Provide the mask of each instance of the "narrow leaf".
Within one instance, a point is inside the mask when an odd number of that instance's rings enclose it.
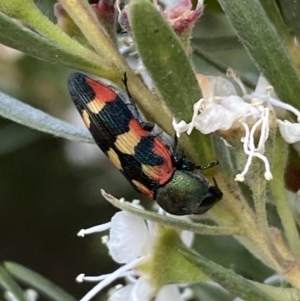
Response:
[[[221,266],[186,248],[182,247],[180,251],[185,257],[186,259],[190,261],[194,264],[203,272],[233,294],[240,297],[245,300],[250,301],[274,301],[274,299],[269,296],[244,278],[230,270],[227,269]]]
[[[23,294],[23,292],[21,288],[19,286],[11,277],[7,272],[1,265],[0,267],[0,287],[1,285],[4,289],[5,290],[11,293],[14,297],[16,301],[27,301]]]
[[[29,286],[34,288],[45,295],[51,299],[55,301],[75,301],[75,298],[74,298],[59,287],[54,284],[47,279],[23,266],[12,262],[6,262],[5,265],[6,268],[13,276]]]
[[[219,52],[220,50],[225,51],[236,49],[243,49],[243,46],[236,35],[232,36],[227,36],[207,37],[199,37],[193,38],[192,43],[197,47],[207,52]]]
[[[212,226],[193,222],[178,218],[169,217],[149,211],[137,208],[130,203],[119,200],[107,193],[103,190],[101,190],[103,197],[108,201],[115,206],[120,209],[141,217],[147,220],[159,223],[166,226],[175,228],[180,230],[184,230],[191,231],[203,235],[238,235],[242,233],[242,230],[236,227],[230,227]]]
[[[288,0],[279,0],[279,3],[284,16],[284,18],[286,22],[290,28],[297,37],[299,40],[300,36],[300,17],[299,19],[300,13],[300,0],[292,0],[294,1]]]
[[[35,32],[34,32],[0,12],[0,42],[8,46],[43,60],[60,64],[95,74],[104,77],[108,74],[107,79],[110,75],[109,66],[105,69],[105,65],[96,54],[94,54],[87,49],[86,55],[82,56],[66,50]]]
[[[286,169],[289,153],[288,146],[281,136],[278,133],[272,150],[273,152],[272,168],[272,172],[274,177],[274,181],[270,181],[270,189],[273,196],[273,201],[276,206],[278,215],[279,215],[285,234],[285,236],[293,253],[300,259],[300,243],[299,234],[294,218],[290,203],[289,203],[286,190],[285,181],[284,182],[285,175],[282,171]]]
[[[271,0],[259,0],[263,8],[269,19],[275,27],[277,31],[281,37],[281,39],[285,41],[290,40],[290,37],[289,32],[285,24],[279,9],[278,6],[277,1]]]
[[[91,136],[89,132],[85,129],[76,126],[49,115],[40,110],[34,108],[9,96],[5,94],[0,92],[0,116],[6,118],[15,122],[39,131],[51,134],[59,137],[81,142],[94,143],[94,141]]]
[[[114,42],[108,34],[104,26],[100,22],[92,8],[87,0],[76,1],[72,0],[60,0],[62,5],[74,22],[82,32],[85,37],[94,48],[101,57],[106,58],[111,62],[112,68],[117,69],[122,72],[126,71],[127,65],[125,61],[120,54]]]
[[[201,91],[185,50],[182,45],[181,42],[172,29],[163,18],[161,14],[151,2],[146,0],[132,0],[130,4],[129,16],[134,38],[140,55],[146,68],[147,69],[168,106],[179,119],[189,120],[192,115],[192,107],[195,102],[201,98]]]
[[[294,288],[287,287],[268,285],[254,281],[250,281],[250,282],[269,295],[275,300],[280,301],[284,300],[285,301],[299,301],[300,299],[300,292],[298,289]]]
[[[281,37],[268,18],[262,6],[258,0],[218,0],[223,9],[230,19],[238,34],[243,44],[260,70],[270,83],[275,89],[280,99],[295,106],[299,106],[298,95],[300,95],[300,82],[289,56],[283,44]]]
[[[161,13],[157,9],[149,0],[132,0],[129,5],[129,17],[134,39],[140,56],[156,87],[163,98],[167,106],[178,121],[184,120],[189,122],[192,116],[193,108],[193,104],[201,98],[202,94],[194,72],[188,57],[183,46],[173,30],[166,22],[163,18]],[[215,159],[214,152],[211,144],[210,137],[194,132],[191,136],[191,141],[193,144],[193,148],[184,146],[188,154],[200,162],[208,162]],[[196,159],[195,150],[197,150],[198,158]]]

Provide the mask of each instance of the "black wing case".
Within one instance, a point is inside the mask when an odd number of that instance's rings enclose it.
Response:
[[[88,129],[89,129],[95,141],[100,148],[138,191],[148,196],[153,198],[158,187],[169,181],[173,174],[174,169],[170,153],[167,147],[156,137],[143,128],[139,121],[133,114],[121,97],[111,88],[84,75],[79,73],[75,73],[70,78],[68,83],[71,96]]]

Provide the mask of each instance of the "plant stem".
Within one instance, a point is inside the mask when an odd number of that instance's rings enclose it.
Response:
[[[298,232],[289,203],[287,197],[285,190],[284,179],[284,171],[286,164],[288,152],[287,144],[284,141],[280,135],[277,135],[276,140],[276,145],[274,142],[274,151],[273,170],[274,180],[270,182],[270,186],[274,199],[278,214],[281,220],[287,240],[292,251],[299,260],[300,258],[300,241]]]

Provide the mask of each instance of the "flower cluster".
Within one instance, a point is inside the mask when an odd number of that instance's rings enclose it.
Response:
[[[99,283],[80,300],[87,301],[97,294],[104,288],[117,279],[121,278],[125,278],[128,284],[123,287],[118,285],[110,297],[110,301],[127,300],[151,300],[155,296],[156,301],[169,299],[176,300],[183,300],[178,285],[167,285],[160,287],[154,282],[151,272],[145,267],[149,264],[154,261],[153,254],[157,246],[160,234],[160,226],[153,222],[145,220],[128,212],[123,211],[115,214],[109,223],[104,224],[87,229],[81,230],[77,235],[82,237],[88,234],[102,232],[106,230],[110,230],[110,236],[102,236],[102,240],[106,245],[113,260],[118,263],[123,265],[118,269],[112,273],[95,277],[91,277],[80,274],[77,278],[77,282],[88,281],[98,282]],[[181,236],[182,241],[186,246],[191,246],[194,236],[192,232],[186,231],[182,231]],[[142,208],[136,200],[133,205]]]
[[[273,179],[268,158],[264,155],[265,149],[265,144],[268,139],[270,131],[276,128],[276,121],[282,136],[287,143],[294,143],[300,141],[300,124],[298,123],[292,123],[286,120],[275,119],[275,114],[281,116],[287,110],[295,114],[297,117],[298,122],[300,121],[300,112],[289,104],[286,104],[279,100],[266,80],[261,76],[258,81],[255,91],[248,94],[239,77],[230,69],[227,74],[232,77],[241,89],[243,96],[239,96],[233,84],[227,79],[220,77],[198,75],[198,80],[203,93],[203,98],[194,104],[194,112],[191,122],[187,124],[184,120],[177,123],[174,119],[173,125],[178,137],[183,132],[190,134],[194,128],[205,134],[212,133],[218,131],[219,135],[224,138],[229,145],[237,142],[233,139],[239,138],[243,145],[243,149],[248,158],[243,171],[236,175],[236,181],[244,181],[244,177],[248,171],[254,156],[262,160],[265,166],[265,170],[264,177],[268,180]],[[256,146],[254,141],[258,141]]]

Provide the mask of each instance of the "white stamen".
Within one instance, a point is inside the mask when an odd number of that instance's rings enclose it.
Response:
[[[257,150],[254,143],[254,138],[255,132],[258,126],[262,123],[262,119],[260,119],[252,126],[249,137],[248,138],[249,142],[248,140],[248,145],[246,146],[250,147],[247,149],[251,151],[255,151]]]
[[[102,232],[111,228],[111,222],[110,222],[103,224],[99,225],[86,229],[81,229],[77,234],[77,236],[81,237],[85,237],[83,236],[94,233]]]
[[[290,111],[296,115],[297,117],[298,122],[300,122],[300,111],[295,108],[289,104],[283,102],[277,99],[270,97],[269,96],[268,102],[274,106],[285,109],[286,110]]]
[[[254,106],[259,106],[263,104],[263,100],[259,98],[255,98],[251,99],[251,104]]]
[[[82,273],[80,274],[76,277],[76,282],[80,283],[84,281],[85,274]]]
[[[98,276],[85,276],[85,274],[81,274],[77,276],[76,279],[77,282],[98,282],[103,280],[112,274],[105,274]]]
[[[253,155],[251,154],[252,155],[248,155],[248,158],[246,164],[242,173],[237,175],[236,174],[235,180],[238,181],[242,182],[244,181],[244,177],[247,173],[249,171],[249,167],[250,167],[252,161]]]
[[[76,277],[76,281],[80,283],[83,282],[97,282],[101,281],[105,279],[109,276],[111,275],[111,273],[109,274],[105,274],[98,276],[87,276],[84,274],[80,274]],[[136,282],[136,279],[133,278],[133,275],[135,275],[135,273],[134,271],[130,271],[125,274],[126,278],[130,278],[134,279],[134,282]],[[118,284],[122,287],[124,285]]]
[[[26,299],[29,301],[35,301],[37,300],[39,295],[38,295],[37,291],[36,291],[33,289],[27,289],[24,294]]]
[[[269,136],[269,108],[264,108],[262,112],[262,117],[261,115],[262,121],[261,132],[259,141],[257,149],[262,155],[264,152],[265,142],[266,142]]]
[[[103,236],[102,235],[101,240],[102,244],[105,244],[106,245],[109,240],[109,236],[107,235]]]
[[[268,86],[267,88],[266,86],[266,91],[268,96],[270,97],[272,92],[274,91],[274,90],[273,86]]]
[[[267,171],[264,173],[265,179],[269,181],[273,179],[273,176],[271,172],[269,171]]]
[[[269,130],[268,125],[262,126],[260,141],[262,141],[257,149],[254,144],[254,137],[255,131],[258,125],[262,123],[268,123],[269,109],[263,111],[267,114],[264,116],[255,123],[250,131],[248,126],[249,125],[243,122],[241,123],[245,130],[245,136],[243,140],[243,148],[246,155],[249,155],[243,171],[235,177],[235,181],[244,181],[244,177],[249,170],[253,157],[257,157],[263,161],[265,166],[265,171],[264,176],[266,180],[274,179],[270,170],[270,165],[268,159],[263,155],[259,152],[263,152],[264,148],[264,143],[267,139]]]
[[[241,174],[237,174],[235,177],[235,181],[242,182],[244,182],[245,179],[243,175]]]
[[[88,301],[92,298],[98,293],[106,286],[108,285],[115,280],[119,278],[124,276],[126,273],[126,272],[135,267],[145,258],[142,256],[123,266],[111,274],[87,293],[80,301]]]
[[[246,95],[247,93],[246,89],[240,78],[238,74],[231,69],[229,69],[231,68],[227,69],[226,74],[227,76],[232,78],[238,85],[242,91],[243,95]]]
[[[81,229],[77,234],[78,237],[84,237],[85,235],[85,230],[83,229]]]
[[[248,125],[249,124],[247,124],[243,122],[241,123],[245,130],[245,136],[243,138],[243,145],[244,151],[246,154],[247,149],[247,145],[249,140],[250,131]]]

